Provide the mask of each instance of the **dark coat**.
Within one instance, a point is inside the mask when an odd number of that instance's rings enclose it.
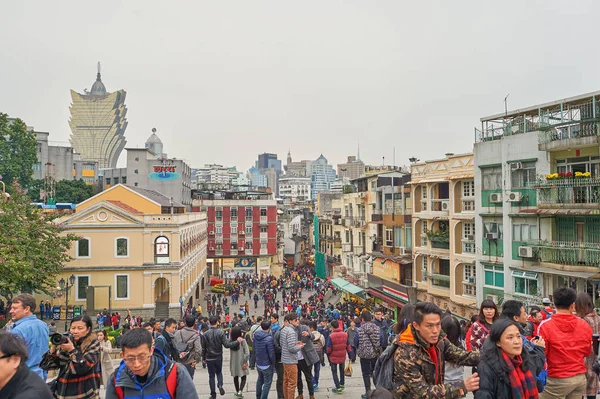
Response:
[[[52,399],[53,397],[46,383],[35,372],[31,371],[24,361],[23,361],[15,374],[0,391],[0,398],[5,399]]]
[[[266,332],[259,328],[254,335],[254,347],[256,355],[256,364],[260,366],[265,366],[270,365],[276,368],[276,361],[274,345],[273,338],[270,334]]]

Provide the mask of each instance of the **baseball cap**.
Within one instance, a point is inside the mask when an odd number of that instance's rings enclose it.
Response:
[[[543,298],[542,301],[542,303],[546,305],[546,304],[550,304],[552,303],[550,299],[548,298]]]

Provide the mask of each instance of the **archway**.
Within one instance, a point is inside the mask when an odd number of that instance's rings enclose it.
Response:
[[[200,297],[200,285],[198,285],[196,287],[195,298],[197,301]]]
[[[205,279],[206,278],[202,277],[201,284],[201,290],[204,291],[205,287]]]
[[[155,280],[154,288],[154,292],[155,302],[159,303],[169,303],[170,299],[170,290],[169,283],[167,279],[163,277],[160,277]]]

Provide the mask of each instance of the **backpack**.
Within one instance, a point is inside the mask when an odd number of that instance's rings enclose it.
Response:
[[[253,340],[251,336],[250,332],[246,332],[245,336],[245,340],[249,348],[249,350],[252,350]]]
[[[376,388],[384,388],[393,393],[395,387],[392,381],[394,369],[394,355],[398,346],[395,342],[386,348],[381,354],[377,360],[375,366],[373,373],[373,379]]]
[[[544,308],[543,307],[542,312],[544,312],[547,317],[546,318],[546,319],[550,319],[553,313],[551,313]]]
[[[189,360],[192,350],[194,347],[194,342],[198,335],[194,335],[185,342],[183,342],[176,338],[173,339],[173,344],[178,354],[177,359],[174,355],[174,360],[176,361],[185,363]],[[182,357],[180,357],[179,354],[186,354]]]
[[[175,362],[171,362],[169,366],[165,369],[165,379],[166,383],[167,391],[172,399],[175,399],[175,397],[177,386],[177,367]],[[113,384],[115,388],[115,392],[118,399],[124,399],[125,396],[123,387],[116,385],[116,372],[113,375]]]

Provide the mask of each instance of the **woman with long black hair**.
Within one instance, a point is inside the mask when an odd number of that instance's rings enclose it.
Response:
[[[523,349],[523,339],[517,326],[512,320],[503,317],[494,322],[490,330],[488,337],[481,350],[481,358],[477,368],[480,380],[479,389],[474,394],[475,399],[537,399],[539,395],[536,383],[536,378],[532,371],[532,358],[528,355],[528,351]]]
[[[246,380],[249,373],[248,363],[250,354],[247,342],[243,339],[238,349],[230,349],[230,370],[231,374],[234,379],[235,390],[236,390],[235,396],[241,398],[243,397],[243,390],[246,384]],[[235,341],[242,336],[242,329],[238,326],[231,328],[230,337],[230,341]]]
[[[455,317],[450,314],[446,314],[441,321],[441,327],[445,334],[447,339],[454,345],[459,348],[464,350],[465,346],[461,336],[461,327],[459,322]],[[447,383],[452,383],[462,381],[464,380],[464,366],[458,365],[446,360],[445,365],[445,376],[444,381]]]
[[[492,324],[499,316],[498,310],[496,304],[490,300],[484,300],[481,304],[478,320],[474,322],[471,328],[470,343],[471,350],[475,351],[479,351],[488,335]]]
[[[58,369],[58,377],[51,386],[55,398],[84,399],[99,397],[100,374],[98,370],[98,364],[100,353],[100,344],[92,328],[92,321],[89,316],[75,316],[72,320],[70,328],[71,337],[67,338],[65,342],[58,345],[52,345],[49,351],[45,353],[40,364],[41,368],[46,370]]]

